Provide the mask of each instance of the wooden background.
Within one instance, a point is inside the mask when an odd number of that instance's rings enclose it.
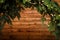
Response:
[[[42,25],[42,23],[40,19],[41,19],[41,15],[36,11],[38,10],[32,10],[28,8],[26,10],[22,10],[22,12],[20,12],[21,17],[19,21],[16,17],[12,22],[13,23],[12,27],[7,24],[5,26],[2,31],[1,33],[0,31],[0,40],[55,40],[54,34],[53,36],[48,30],[47,24],[49,20],[49,17],[47,15],[47,22],[46,20],[45,25]],[[60,0],[54,0],[59,3],[60,1]]]

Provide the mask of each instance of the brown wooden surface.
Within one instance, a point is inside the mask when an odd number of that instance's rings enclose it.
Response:
[[[40,18],[41,20],[41,15],[35,10],[27,9],[25,10],[20,13],[21,15],[21,17],[19,21],[18,20],[16,17],[12,22],[13,24],[11,28],[7,23],[5,26],[2,31],[1,33],[0,31],[0,40],[55,40],[54,36],[48,31],[47,23],[48,23],[49,19],[48,15],[47,17],[47,21],[46,20],[45,25],[42,25]],[[59,4],[60,0],[54,0],[57,1]]]
[[[49,19],[49,17],[47,17],[47,22],[46,20],[45,25],[42,25],[41,19],[41,15],[35,10],[27,9],[25,10],[20,13],[21,15],[21,17],[19,21],[18,21],[16,17],[12,22],[13,24],[11,28],[7,23],[5,26],[2,31],[1,35],[0,39],[1,37],[1,40],[53,40],[54,38],[52,34],[51,36],[51,34],[48,30],[48,28],[46,24],[48,23]]]

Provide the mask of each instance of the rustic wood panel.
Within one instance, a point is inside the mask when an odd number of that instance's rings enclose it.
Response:
[[[41,15],[36,11],[38,10],[25,9],[27,10],[25,10],[20,13],[21,17],[19,21],[16,17],[13,21],[12,19],[12,23],[13,23],[12,27],[7,24],[5,26],[1,32],[0,33],[0,40],[55,40],[55,38],[48,30],[47,24],[50,19],[49,20],[49,16],[46,16],[47,18],[46,22],[45,20],[45,25],[42,25],[41,19]],[[57,2],[60,4],[60,0],[54,0]]]
[[[48,30],[47,24],[50,19],[49,19],[49,17],[47,16],[47,19],[44,25],[43,26],[41,21],[41,15],[37,12],[37,10],[31,10],[31,9],[27,9],[21,12],[20,14],[21,14],[21,17],[19,21],[16,17],[14,20],[12,20],[12,23],[13,23],[12,27],[7,24],[5,26],[0,34],[1,34],[1,37],[0,38],[1,38],[1,40],[53,40],[54,38],[53,35],[51,35],[51,33]],[[2,37],[2,38],[1,37]]]

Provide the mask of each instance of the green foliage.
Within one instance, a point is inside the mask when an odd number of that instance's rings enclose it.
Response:
[[[45,15],[49,15],[51,20],[50,21],[48,25],[49,25],[49,29],[48,27],[49,31],[54,31],[54,32],[58,38],[57,34],[58,36],[60,32],[60,7],[55,1],[51,0],[0,0],[0,29],[2,29],[4,27],[5,23],[9,23],[7,24],[12,25],[12,19],[13,21],[16,16],[19,20],[20,18],[20,11],[23,10],[25,9],[23,8],[28,8],[33,7],[34,8],[35,7],[36,8],[39,13],[40,11],[41,16],[42,14],[42,19],[41,19],[43,23],[46,19],[45,16]]]
[[[51,31],[55,31],[55,26],[56,26],[55,22],[50,22],[48,26],[50,32]]]
[[[20,8],[20,6],[17,2],[17,0],[0,0],[0,28],[1,26],[0,30],[3,26],[4,25],[6,24],[4,23],[9,23],[7,24],[12,25],[12,21],[16,16],[19,20],[20,16],[20,12],[19,14]]]
[[[41,21],[44,26],[44,22],[47,20],[45,19],[47,18],[43,17],[42,16]]]

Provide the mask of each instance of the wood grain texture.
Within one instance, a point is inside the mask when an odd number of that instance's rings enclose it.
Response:
[[[16,17],[13,21],[12,19],[12,22],[13,24],[11,28],[7,23],[5,26],[2,31],[1,33],[0,31],[0,40],[55,40],[55,39],[54,35],[51,34],[48,30],[48,29],[47,25],[50,19],[48,15],[47,17],[46,15],[47,19],[44,24],[45,25],[42,25],[41,18],[42,14],[41,16],[37,11],[38,10],[32,10],[28,8],[27,9],[21,12],[20,13],[21,17],[19,21]],[[60,4],[60,0],[54,0],[57,2]]]

